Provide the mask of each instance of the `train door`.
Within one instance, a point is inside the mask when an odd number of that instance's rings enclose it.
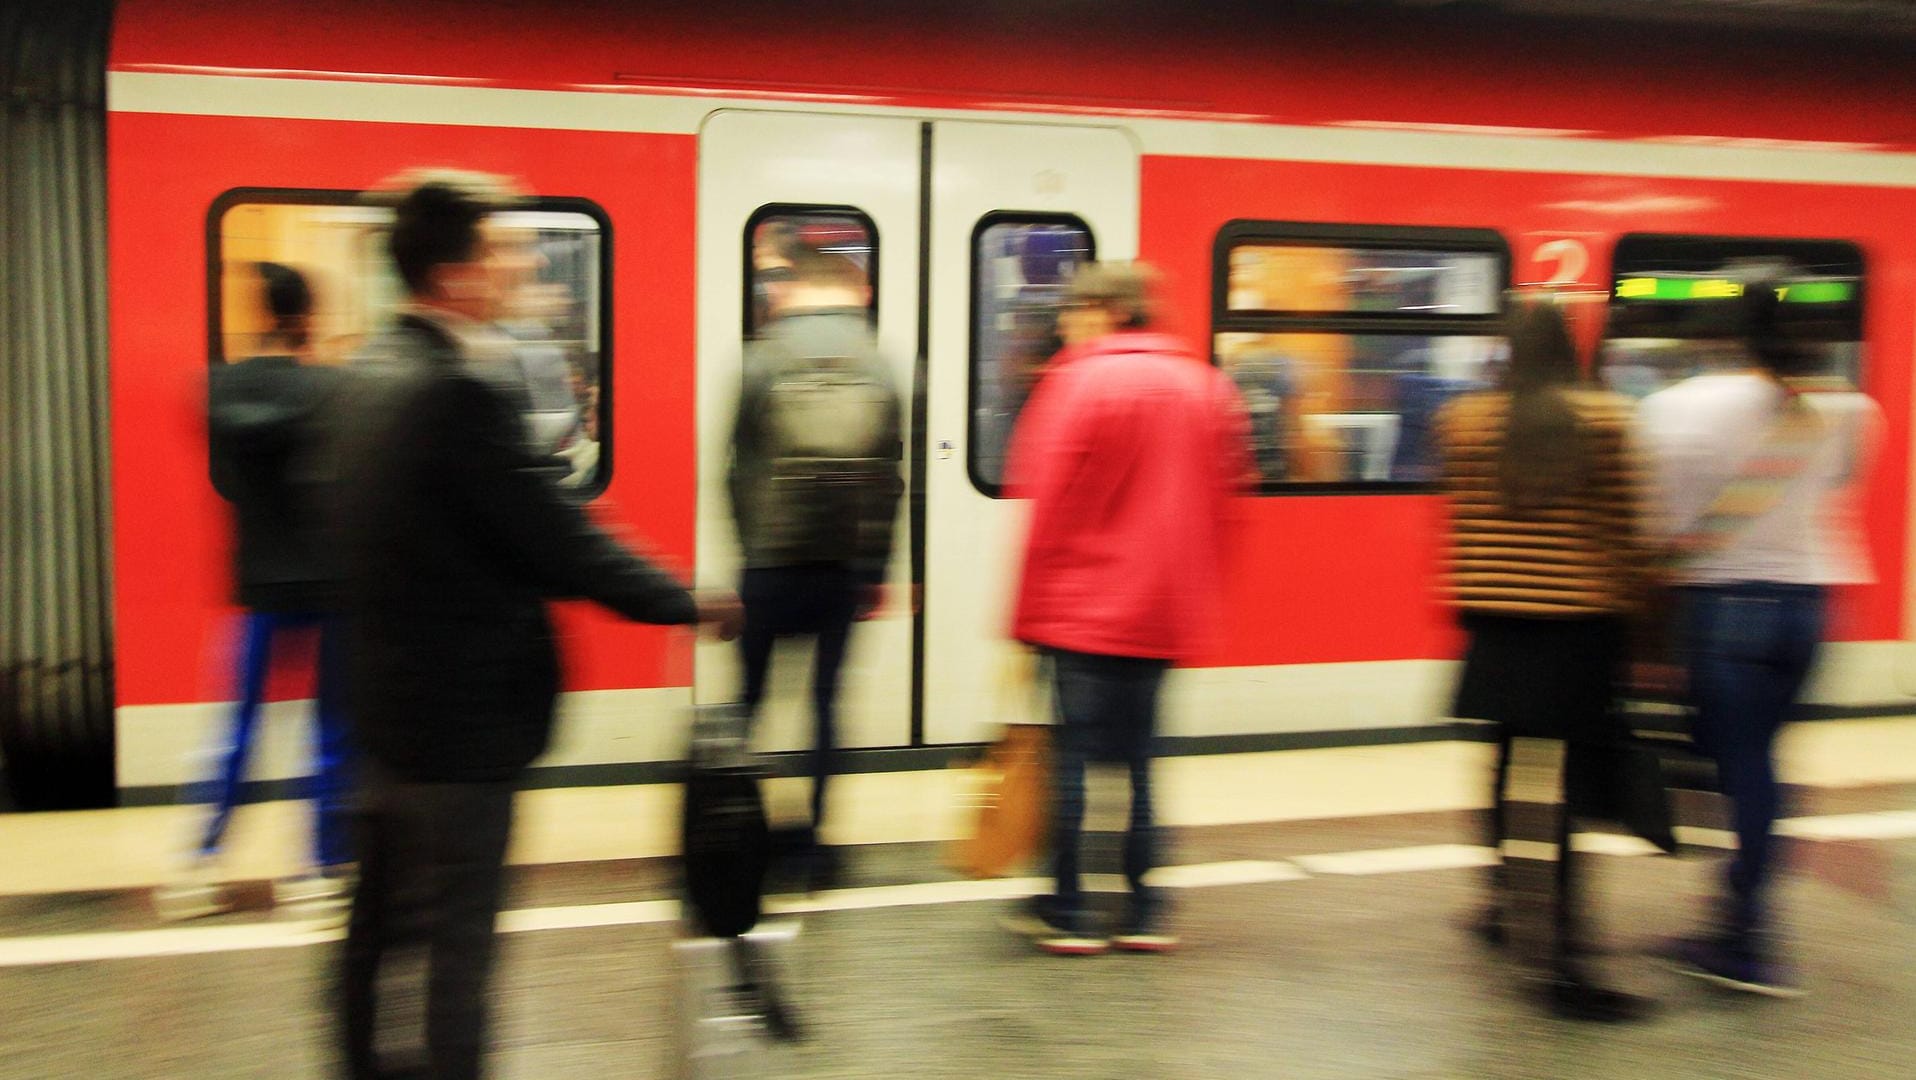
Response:
[[[699,464],[696,580],[701,587],[736,588],[740,562],[724,486],[744,338],[764,321],[766,295],[780,269],[767,251],[770,236],[786,230],[847,255],[868,269],[878,339],[901,388],[911,388],[918,349],[922,139],[919,122],[899,119],[725,110],[709,117],[700,134],[698,196],[698,400]],[[912,629],[909,605],[895,606],[856,629],[844,674],[838,736],[843,747],[901,746],[909,743],[911,730]],[[762,746],[792,750],[812,744],[804,687],[811,671],[809,645],[777,652],[762,725]],[[735,699],[740,681],[736,646],[702,641],[695,658],[695,700],[718,701]],[[892,559],[892,595],[908,596],[910,560]],[[897,532],[902,549],[909,537],[902,522]]]
[[[994,669],[1003,652],[1016,547],[1021,537],[1021,506],[1000,496],[1006,440],[1024,396],[1049,356],[1058,287],[1071,264],[1082,258],[1127,259],[1137,256],[1139,155],[1128,133],[1117,129],[967,122],[936,122],[932,132],[929,311],[925,485],[923,739],[930,744],[974,741],[988,736],[993,723]]]
[[[974,740],[987,731],[990,673],[1002,650],[1004,605],[1017,508],[997,496],[1005,434],[1039,365],[1058,283],[1087,254],[1130,258],[1136,251],[1138,155],[1124,132],[1108,129],[726,110],[710,116],[699,137],[698,389],[699,479],[697,580],[704,587],[736,585],[739,559],[723,486],[743,339],[765,318],[765,299],[780,273],[774,236],[795,235],[860,262],[869,275],[877,337],[911,403],[906,439],[907,483],[885,611],[857,630],[845,675],[838,734],[844,748],[899,747]],[[763,740],[768,749],[799,748],[811,742],[804,685],[810,657],[789,649],[776,658]],[[735,647],[701,643],[694,676],[697,701],[734,697],[739,681]]]

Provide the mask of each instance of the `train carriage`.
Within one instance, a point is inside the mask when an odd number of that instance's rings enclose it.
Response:
[[[599,514],[705,585],[732,582],[736,560],[720,492],[729,397],[755,313],[756,238],[770,226],[824,238],[868,268],[878,337],[914,400],[907,450],[910,491],[888,609],[856,639],[842,737],[870,769],[916,769],[988,734],[1019,507],[1000,493],[1003,438],[1035,368],[1045,306],[1074,259],[1143,257],[1166,271],[1171,329],[1209,346],[1274,432],[1232,566],[1228,639],[1183,676],[1165,731],[1185,753],[1453,737],[1443,712],[1458,640],[1438,595],[1442,503],[1430,484],[1425,430],[1436,402],[1495,373],[1497,316],[1511,288],[1549,288],[1575,307],[1588,345],[1614,320],[1605,375],[1628,390],[1667,379],[1657,346],[1696,332],[1682,300],[1706,300],[1731,258],[1781,259],[1823,282],[1825,339],[1889,416],[1865,506],[1878,583],[1842,590],[1817,703],[1850,716],[1895,709],[1907,686],[1910,376],[1916,343],[1916,119],[1916,69],[1867,44],[1826,55],[1784,43],[1476,22],[1423,12],[1361,18],[1148,5],[740,6],[695,15],[624,5],[407,4],[124,0],[110,63],[108,146],[117,783],[123,801],[169,799],[229,697],[228,519],[209,483],[200,404],[206,366],[244,347],[252,328],[240,268],[271,257],[315,271],[331,350],[342,357],[392,302],[377,262],[378,213],[357,194],[409,166],[453,165],[519,176],[538,196],[516,221],[541,258],[525,320],[571,374],[595,453],[576,478]],[[568,605],[566,722],[538,783],[643,781],[679,754],[685,704],[730,694],[732,653]],[[298,724],[277,723],[266,775],[300,774]],[[803,746],[807,729],[789,709],[772,716],[771,746]],[[293,671],[275,689],[294,714],[304,681]]]

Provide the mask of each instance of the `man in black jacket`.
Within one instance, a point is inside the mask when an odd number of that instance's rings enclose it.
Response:
[[[614,542],[559,493],[531,452],[518,408],[486,375],[485,365],[511,361],[510,341],[491,325],[512,272],[512,253],[490,216],[511,203],[503,183],[473,174],[435,173],[418,177],[399,199],[388,245],[410,296],[395,325],[357,362],[335,416],[336,513],[348,626],[349,702],[364,756],[361,818],[361,877],[350,920],[341,991],[344,1047],[351,1077],[384,1077],[375,1052],[380,961],[396,946],[422,947],[428,960],[427,1012],[428,1076],[447,1078],[481,1076],[486,996],[514,791],[527,766],[548,744],[560,671],[545,601],[565,597],[590,598],[634,620],[662,624],[716,623],[722,637],[738,629],[735,600],[697,601],[675,580]]]

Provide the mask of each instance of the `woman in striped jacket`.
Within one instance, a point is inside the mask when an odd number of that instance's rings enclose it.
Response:
[[[1508,318],[1510,364],[1503,389],[1461,395],[1446,406],[1437,422],[1450,515],[1446,585],[1469,640],[1454,714],[1497,724],[1501,757],[1491,819],[1493,846],[1504,839],[1503,788],[1514,737],[1564,739],[1566,776],[1587,760],[1578,747],[1604,743],[1616,684],[1626,660],[1626,621],[1638,603],[1643,564],[1638,512],[1642,479],[1630,440],[1631,402],[1619,395],[1583,385],[1576,351],[1559,310],[1548,302],[1517,305]],[[1579,1019],[1624,1020],[1642,1012],[1640,999],[1590,982],[1576,956],[1568,805],[1559,811],[1550,1000],[1558,1013]],[[1493,876],[1493,899],[1481,931],[1495,943],[1504,940],[1505,873]]]

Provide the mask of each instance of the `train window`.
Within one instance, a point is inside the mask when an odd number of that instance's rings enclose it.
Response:
[[[745,280],[744,333],[750,339],[774,317],[781,293],[792,277],[791,249],[796,245],[806,245],[824,254],[844,256],[861,270],[870,289],[866,308],[875,324],[877,309],[878,231],[869,216],[856,208],[786,204],[772,204],[757,209],[748,220],[745,230]]]
[[[1077,265],[1095,259],[1095,243],[1087,224],[1073,215],[996,212],[982,217],[974,229],[972,245],[972,328],[970,362],[970,421],[968,465],[972,482],[982,493],[995,498],[1001,493],[1010,434],[1030,392],[1046,364],[1058,350],[1057,317],[1065,283]]]
[[[513,364],[524,391],[527,436],[539,453],[552,457],[554,474],[565,484],[592,495],[603,490],[610,474],[609,226],[603,211],[581,199],[543,199],[495,217],[513,251],[518,272],[499,325],[516,344]],[[243,190],[221,196],[209,217],[210,350],[212,363],[227,362],[277,347],[265,336],[270,324],[259,281],[259,263],[280,263],[307,277],[316,300],[309,346],[315,362],[347,362],[388,319],[402,298],[402,287],[384,249],[391,211],[361,203],[354,192]]]
[[[1598,375],[1611,388],[1639,398],[1682,379],[1721,366],[1741,366],[1748,359],[1733,342],[1736,306],[1745,281],[1759,273],[1782,281],[1780,316],[1785,332],[1823,357],[1825,370],[1860,386],[1863,358],[1864,259],[1858,246],[1844,241],[1771,239],[1628,233],[1619,240],[1613,260],[1613,296]]]
[[[1430,429],[1440,406],[1454,394],[1492,382],[1504,348],[1497,322],[1508,277],[1508,248],[1495,230],[1384,227],[1237,221],[1220,230],[1214,252],[1213,357],[1238,386],[1250,413],[1255,458],[1265,493],[1402,490],[1432,481],[1437,471]]]
[[[1498,310],[1497,254],[1483,251],[1426,251],[1384,248],[1329,247],[1311,244],[1245,243],[1230,251],[1227,303],[1232,312],[1366,313],[1484,315]]]

